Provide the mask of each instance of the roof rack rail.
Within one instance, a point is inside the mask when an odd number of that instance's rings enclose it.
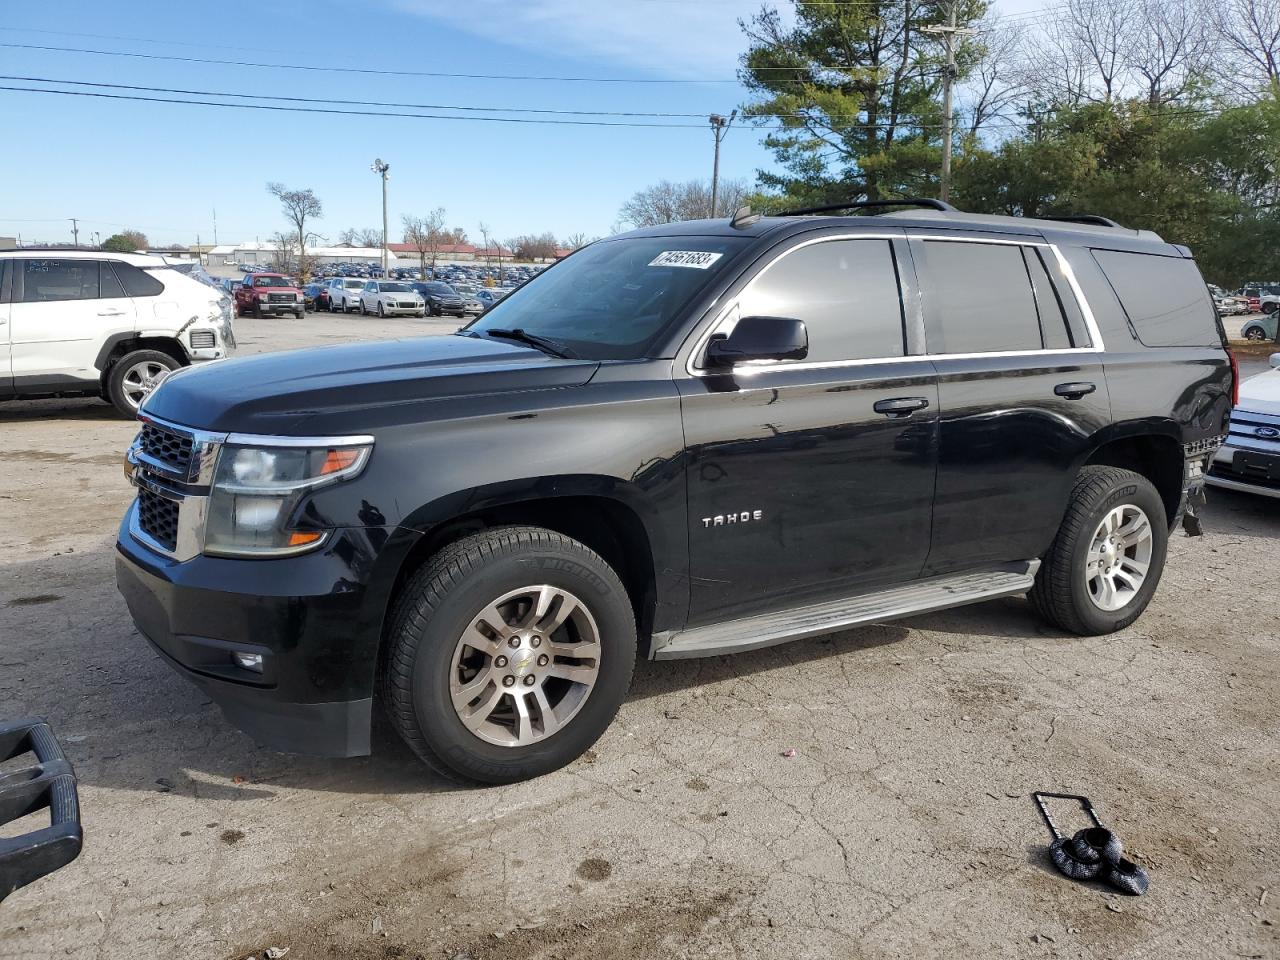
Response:
[[[1121,225],[1112,219],[1097,215],[1083,214],[1079,215],[1049,216],[1042,216],[1037,219],[1061,222],[1068,222],[1124,229]]]
[[[884,199],[859,201],[783,211],[779,212],[776,216],[794,216],[833,212],[843,210],[906,206],[919,206],[942,212],[958,212],[956,208],[947,202],[932,198],[910,198],[906,199]]]

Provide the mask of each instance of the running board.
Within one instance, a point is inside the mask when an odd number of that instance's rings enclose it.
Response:
[[[693,658],[742,652],[800,639],[841,631],[857,624],[880,622],[1025,593],[1031,589],[1041,561],[1031,560],[988,570],[934,578],[855,597],[821,603],[655,636],[653,660]]]

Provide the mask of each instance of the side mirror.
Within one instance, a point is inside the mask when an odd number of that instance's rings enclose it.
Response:
[[[739,363],[761,360],[803,360],[808,354],[807,329],[802,321],[792,318],[765,316],[743,317],[728,335],[715,336],[708,344],[706,354],[707,365],[713,367],[730,367]]]
[[[1269,358],[1269,363],[1272,368],[1280,369],[1280,353],[1272,353]]]

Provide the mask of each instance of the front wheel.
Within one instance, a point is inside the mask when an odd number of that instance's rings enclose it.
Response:
[[[384,306],[381,300],[378,305],[377,315],[381,319],[385,319],[385,315]]]
[[[1257,342],[1267,339],[1264,329],[1259,326],[1253,326],[1244,331],[1244,336],[1247,340]]]
[[[1158,585],[1167,556],[1168,526],[1164,503],[1154,486],[1144,477],[1132,471],[1106,466],[1085,466],[1077,477],[1067,511],[1056,537],[1045,556],[1030,595],[1041,616],[1063,629],[1080,635],[1099,635],[1123,629],[1135,621],[1147,607]]]
[[[153,350],[137,350],[122,357],[112,366],[107,378],[107,398],[121,414],[131,418],[135,416],[143,400],[171,372],[179,367],[179,362],[167,354]]]
[[[629,686],[636,656],[636,627],[629,597],[614,570],[584,544],[542,527],[516,526],[489,529],[462,539],[437,554],[411,578],[394,605],[381,677],[383,699],[392,723],[411,748],[429,766],[448,777],[490,783],[508,783],[540,776],[571,762],[595,742],[612,721]]]

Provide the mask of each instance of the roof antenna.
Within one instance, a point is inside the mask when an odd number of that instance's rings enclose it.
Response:
[[[762,215],[758,213],[753,213],[749,205],[745,205],[737,209],[731,221],[731,226],[735,229],[744,229],[753,225],[760,221]]]

